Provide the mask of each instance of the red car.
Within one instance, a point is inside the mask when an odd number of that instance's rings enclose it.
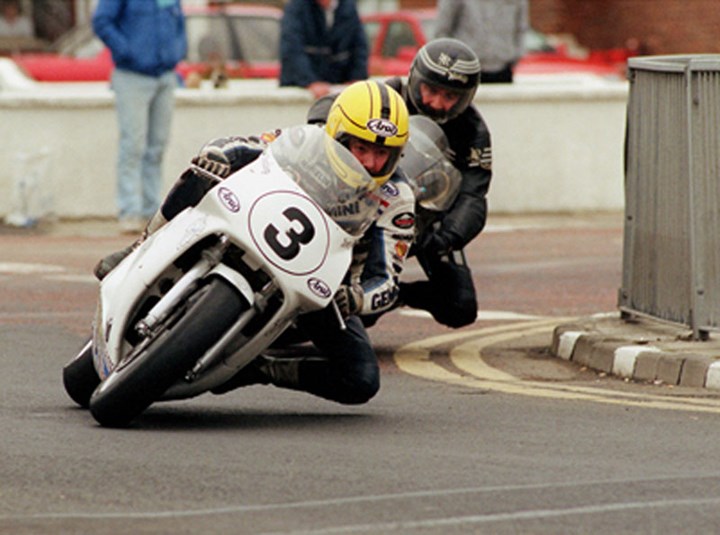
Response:
[[[370,48],[369,71],[372,76],[403,76],[408,74],[411,63],[417,50],[427,42],[427,37],[434,34],[435,9],[406,10],[370,14],[362,17]],[[526,54],[519,62],[515,69],[516,74],[588,73],[619,78],[624,77],[625,66],[628,55],[624,50],[599,51],[591,52],[587,58],[580,58],[569,55],[563,48],[551,46],[544,35],[532,30],[526,34]]]
[[[229,6],[189,6],[185,8],[188,42],[188,57],[178,65],[178,71],[185,79],[191,73],[195,72],[207,78],[220,60],[228,76],[232,78],[273,78],[279,76],[279,43],[281,10],[268,6],[233,5]],[[19,53],[12,56],[15,62],[32,78],[38,81],[55,82],[86,81],[109,81],[113,65],[109,51],[94,34],[90,26],[82,26],[74,29],[57,43],[58,53]]]

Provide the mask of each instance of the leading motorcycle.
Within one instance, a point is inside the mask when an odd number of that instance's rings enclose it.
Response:
[[[82,407],[88,408],[98,424],[111,427],[126,426],[154,402],[195,397],[223,384],[268,347],[303,313],[334,305],[338,323],[343,322],[332,299],[350,266],[353,246],[372,222],[380,206],[380,199],[374,192],[375,182],[350,152],[314,124],[286,129],[257,160],[222,180],[208,175],[217,182],[197,206],[186,209],[146,239],[101,281],[91,338],[62,371],[66,393]],[[414,164],[413,184],[417,195],[434,206],[456,192],[459,183],[433,140],[417,126],[414,149],[410,149],[402,165]],[[207,171],[195,166],[193,171],[207,175]]]

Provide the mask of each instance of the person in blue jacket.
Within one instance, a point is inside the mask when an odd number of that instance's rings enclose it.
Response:
[[[316,99],[329,93],[332,85],[343,84],[366,79],[368,75],[368,42],[354,0],[289,0],[284,10],[281,27],[280,52],[281,61],[280,86],[297,86],[309,89]]]
[[[184,17],[179,0],[99,0],[92,19],[93,30],[110,50],[115,66],[111,78],[111,86],[115,94],[119,134],[119,148],[117,164],[117,207],[122,232],[139,233],[160,206],[162,180],[162,160],[169,137],[174,103],[174,91],[178,83],[178,77],[174,70],[177,64],[187,55],[187,41]]]

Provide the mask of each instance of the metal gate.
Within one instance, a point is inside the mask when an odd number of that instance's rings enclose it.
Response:
[[[638,314],[689,326],[695,339],[706,339],[710,331],[719,329],[720,312],[720,55],[633,57],[629,61],[630,91],[627,118],[625,177],[625,218],[622,285],[619,291],[619,308],[626,315]]]

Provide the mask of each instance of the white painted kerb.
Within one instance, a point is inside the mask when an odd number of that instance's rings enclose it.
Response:
[[[563,359],[570,360],[576,344],[580,336],[587,333],[580,331],[567,331],[560,335],[558,347],[558,356]]]
[[[613,374],[622,377],[632,378],[634,373],[637,357],[640,353],[655,352],[659,352],[660,350],[654,346],[640,345],[634,345],[617,348],[614,353],[613,369],[612,370]]]
[[[705,386],[707,388],[720,389],[720,361],[716,361],[711,364],[708,368],[706,377]]]

